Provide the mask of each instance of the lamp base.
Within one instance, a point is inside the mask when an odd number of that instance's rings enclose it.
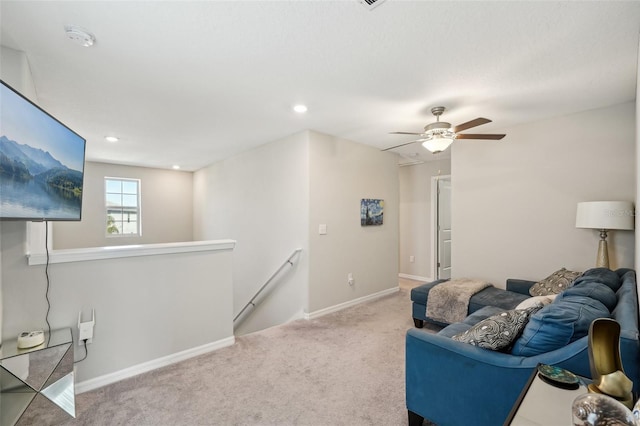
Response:
[[[607,230],[600,230],[600,236],[601,238],[599,242],[597,256],[596,267],[602,267],[609,268],[609,260],[607,242],[606,240],[607,236]]]

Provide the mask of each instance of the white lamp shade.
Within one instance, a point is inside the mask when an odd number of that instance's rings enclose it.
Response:
[[[624,201],[596,201],[592,202],[581,202],[577,204],[576,225],[577,228],[586,228],[603,230],[630,230],[634,229],[634,210],[633,203]]]

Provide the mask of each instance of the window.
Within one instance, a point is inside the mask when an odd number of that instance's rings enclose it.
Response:
[[[135,179],[115,178],[106,177],[105,182],[106,229],[106,235],[110,237],[125,236],[141,236],[140,196],[140,180]]]

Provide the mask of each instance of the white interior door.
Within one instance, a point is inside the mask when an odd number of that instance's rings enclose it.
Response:
[[[436,223],[437,229],[437,278],[442,279],[451,278],[451,246],[452,242],[451,235],[451,182],[450,177],[442,177],[437,180],[437,219]]]

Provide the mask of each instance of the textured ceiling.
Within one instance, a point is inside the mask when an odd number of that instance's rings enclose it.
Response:
[[[177,163],[187,170],[194,170],[251,148],[308,128],[384,149],[411,140],[411,136],[389,135],[392,131],[418,132],[433,119],[429,108],[440,104],[448,108],[442,120],[457,124],[482,116],[494,122],[474,129],[474,133],[498,132],[513,125],[634,100],[640,24],[640,2],[412,1],[388,0],[371,11],[355,1],[52,1],[0,1],[1,45],[26,52],[41,106],[87,139],[87,160],[165,168]],[[80,25],[94,33],[98,42],[90,49],[70,43],[63,32],[66,24]],[[421,158],[425,150],[416,143],[399,151]],[[310,108],[306,115],[295,114],[290,107],[301,102]],[[510,143],[508,135],[502,142],[458,140],[454,143]],[[122,139],[114,145],[103,140],[110,133]]]

